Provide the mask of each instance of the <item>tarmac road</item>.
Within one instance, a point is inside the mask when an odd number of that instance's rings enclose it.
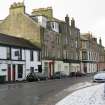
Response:
[[[72,86],[77,84],[79,83],[83,83],[87,82],[91,83],[91,75],[90,77],[84,76],[86,77],[80,77],[74,78],[76,77],[71,78],[67,78],[59,80],[51,80],[43,81],[33,82],[21,83],[5,84],[0,84],[0,105],[53,105],[64,96],[68,94],[69,93],[59,95],[59,93],[63,91],[63,90],[69,88],[67,87],[72,87]]]

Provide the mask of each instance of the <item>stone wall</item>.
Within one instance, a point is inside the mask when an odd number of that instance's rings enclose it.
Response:
[[[40,34],[41,34],[40,31],[41,28],[34,20],[33,21],[29,15],[25,14],[24,9],[25,9],[24,4],[14,3],[15,4],[11,5],[10,9],[10,13],[9,14],[0,24],[0,32],[5,34],[14,36],[19,37],[21,37],[29,40],[33,43],[39,46],[41,46],[41,45],[40,41],[41,43]]]

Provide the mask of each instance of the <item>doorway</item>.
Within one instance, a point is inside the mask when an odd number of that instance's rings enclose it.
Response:
[[[23,64],[18,64],[18,78],[23,78]]]
[[[8,80],[10,83],[11,79],[11,64],[8,64]]]
[[[16,67],[14,63],[12,66],[12,77],[14,82],[16,80],[15,76],[16,78],[16,73],[15,75],[16,71]]]

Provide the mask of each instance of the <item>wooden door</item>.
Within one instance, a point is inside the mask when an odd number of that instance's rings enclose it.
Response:
[[[8,80],[10,83],[11,79],[11,66],[12,65],[8,64]]]

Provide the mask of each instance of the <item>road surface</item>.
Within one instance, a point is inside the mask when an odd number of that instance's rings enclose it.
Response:
[[[91,77],[84,76],[86,77],[69,78],[58,80],[51,80],[43,81],[33,82],[21,83],[5,84],[0,84],[0,105],[54,105],[57,101],[61,99],[63,95],[67,95],[67,92],[66,94],[58,95],[61,92],[65,89],[73,86],[74,85],[79,84],[77,83],[91,82]]]

